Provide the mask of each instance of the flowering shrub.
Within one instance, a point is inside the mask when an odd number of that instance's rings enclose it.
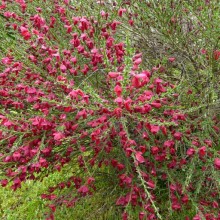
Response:
[[[185,102],[178,85],[162,76],[163,70],[161,66],[147,66],[144,62],[144,54],[133,47],[129,34],[123,31],[123,20],[130,9],[123,8],[113,2],[112,12],[104,12],[105,3],[98,2],[93,5],[99,13],[91,15],[78,5],[67,0],[59,1],[15,1],[2,1],[1,10],[7,37],[15,39],[19,46],[9,45],[1,59],[0,119],[1,167],[1,184],[4,188],[9,184],[12,190],[18,190],[27,179],[37,180],[74,163],[78,163],[77,171],[52,187],[40,197],[47,201],[50,212],[46,214],[46,219],[54,219],[56,207],[63,205],[70,208],[83,198],[91,196],[102,187],[99,181],[99,172],[109,173],[110,183],[117,186],[118,197],[114,204],[121,207],[122,219],[126,220],[137,210],[139,219],[164,219],[168,212],[179,212],[190,209],[194,214],[193,219],[219,219],[219,171],[220,167],[219,142],[219,117],[214,115],[200,118],[199,114],[191,114],[196,107],[194,91],[187,91],[189,109],[185,108]],[[173,70],[172,63],[176,62],[176,57],[165,57],[166,70]],[[135,25],[133,20],[129,17],[128,23],[131,27]],[[218,50],[214,51],[214,60],[218,61]],[[123,32],[126,36],[120,36]]]

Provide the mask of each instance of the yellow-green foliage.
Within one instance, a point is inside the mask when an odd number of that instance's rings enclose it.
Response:
[[[57,181],[61,180],[62,175],[60,173],[56,172],[43,179],[42,181],[28,181],[22,185],[21,189],[14,192],[8,187],[4,188],[0,187],[0,218],[9,220],[22,219],[28,220],[35,219],[44,219],[44,214],[47,210],[45,208],[46,201],[42,200],[40,196],[43,192],[44,194],[48,188],[48,187],[53,186]]]
[[[21,188],[15,191],[11,190],[9,185],[6,187],[0,187],[0,219],[5,220],[41,220],[45,219],[45,213],[49,211],[49,208],[47,208],[48,201],[41,199],[41,194],[46,193],[49,187],[54,187],[56,184],[66,180],[75,173],[78,175],[81,175],[77,172],[78,168],[72,163],[65,167],[59,173],[58,171],[50,174],[42,180],[28,180],[27,182],[23,183]],[[120,216],[117,212],[118,207],[115,206],[115,202],[117,197],[117,184],[111,181],[103,181],[109,178],[108,174],[103,172],[104,173],[97,173],[96,175],[99,180],[97,186],[98,189],[93,196],[87,197],[78,202],[75,207],[71,208],[66,208],[65,206],[57,207],[56,212],[56,220],[66,219],[70,220],[79,219],[85,220],[83,219],[104,219],[111,220],[120,219]],[[64,190],[67,193],[74,193],[72,188]],[[40,175],[36,177],[40,179]],[[60,194],[57,191],[56,194]]]

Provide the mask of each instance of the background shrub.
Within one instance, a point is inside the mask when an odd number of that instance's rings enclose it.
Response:
[[[75,216],[84,220],[88,215],[94,219],[139,219],[174,219],[178,218],[219,219],[219,171],[220,167],[219,144],[219,87],[219,40],[218,17],[219,9],[217,1],[196,1],[192,3],[185,1],[136,1],[98,2],[84,1],[78,2],[66,1],[3,1],[1,8],[1,67],[0,113],[1,173],[1,181],[3,198],[1,204],[3,218],[30,219],[61,219],[65,214],[70,220]],[[9,200],[5,202],[6,195],[11,195]],[[9,187],[16,192],[9,192]],[[14,193],[19,197],[13,198]]]

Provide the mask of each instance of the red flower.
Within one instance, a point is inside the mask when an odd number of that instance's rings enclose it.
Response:
[[[63,73],[67,70],[66,66],[63,64],[61,64],[60,69]]]
[[[146,182],[149,187],[150,188],[154,189],[155,187],[155,183],[151,180],[150,180]]]
[[[29,33],[28,29],[22,26],[20,28],[21,34],[25,40],[27,40],[31,38],[31,34]]]
[[[121,17],[122,17],[123,13],[126,12],[126,9],[122,8],[121,7],[118,11],[118,16]]]
[[[181,209],[181,205],[177,202],[173,202],[175,203],[172,203],[172,209],[175,210],[180,210]]]
[[[121,86],[117,85],[116,85],[114,89],[115,92],[118,97],[121,96],[122,92],[122,90]]]
[[[220,158],[215,158],[214,163],[215,168],[219,170],[220,170]]]
[[[143,220],[145,215],[145,213],[144,212],[140,212],[139,215],[139,220]]]
[[[21,154],[18,152],[14,152],[12,156],[14,160],[15,161],[19,161],[20,157],[21,159]]]
[[[2,187],[3,187],[7,186],[8,182],[8,180],[7,179],[3,179],[2,181],[1,179],[1,183]]]
[[[214,59],[217,60],[219,59],[220,55],[220,50],[216,50],[215,52],[214,50]]]
[[[198,215],[197,215],[192,219],[195,220],[201,220],[201,217]]]
[[[153,134],[157,134],[159,131],[160,130],[160,126],[154,125],[150,125],[150,132]]]
[[[57,196],[53,194],[49,194],[51,195],[48,195],[48,199],[50,200],[54,200],[58,197]]]
[[[53,213],[54,211],[55,213],[56,207],[54,204],[49,204],[49,207]]]
[[[118,72],[109,72],[108,74],[110,78],[116,78],[121,74]]]
[[[168,59],[170,62],[174,62],[176,59],[177,58],[171,57]]]
[[[131,19],[128,21],[131,27],[132,26],[134,25],[134,21]]]
[[[141,84],[140,83],[139,79],[135,76],[134,76],[132,80],[132,86],[136,87],[134,88],[139,88]]]
[[[176,140],[181,140],[182,136],[182,133],[178,132],[175,132],[173,135]]]
[[[145,161],[144,157],[142,156],[142,152],[136,152],[136,155],[135,156],[138,162],[140,163],[144,163]]]
[[[114,101],[119,105],[120,108],[122,103],[123,103],[123,99],[121,97],[117,97]]]
[[[187,195],[184,195],[181,200],[182,200],[183,203],[186,204],[188,203],[189,199]]]
[[[191,155],[195,154],[195,149],[191,148],[190,147],[187,151],[187,155],[189,156],[193,156]]]
[[[219,207],[219,203],[217,201],[213,201],[212,205],[214,208],[218,208]]]
[[[161,103],[157,102],[158,101],[153,101],[151,104],[152,107],[156,108],[160,108],[162,106]]]
[[[154,155],[158,153],[159,152],[159,148],[156,146],[152,146],[151,149],[151,153]]]
[[[82,194],[82,195],[86,195],[89,191],[88,187],[84,185],[82,186],[78,189],[78,192]]]
[[[55,132],[54,134],[53,132],[54,140],[58,141],[64,138],[65,136],[63,133],[59,132]]]
[[[140,63],[141,65],[142,60],[143,59],[139,58],[134,61],[134,65],[137,65],[137,67]]]
[[[122,220],[128,220],[128,215],[125,211],[122,215]]]
[[[203,146],[200,148],[199,149],[198,153],[200,157],[204,157],[206,153],[206,148],[207,147]]]
[[[202,54],[206,54],[207,52],[207,50],[203,48],[202,47],[201,52]]]
[[[87,181],[87,182],[89,185],[95,181],[95,179],[93,177],[89,177]]]

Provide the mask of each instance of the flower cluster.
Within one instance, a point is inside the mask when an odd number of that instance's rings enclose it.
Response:
[[[219,132],[218,119],[214,117],[210,119],[210,128],[214,131],[208,138],[203,134],[204,126],[204,121],[197,116],[187,114],[182,110],[182,105],[178,98],[175,85],[159,77],[160,68],[155,67],[148,69],[144,68],[143,54],[134,50],[128,42],[120,41],[117,31],[121,24],[108,13],[102,10],[97,17],[78,15],[78,9],[72,6],[68,0],[45,3],[47,7],[32,6],[32,1],[26,2],[21,0],[13,2],[9,1],[3,1],[1,8],[7,27],[12,30],[20,45],[8,51],[1,60],[0,87],[0,117],[1,169],[4,174],[0,184],[4,187],[10,183],[13,190],[20,188],[22,183],[28,179],[36,179],[36,173],[52,172],[61,170],[64,165],[71,165],[72,161],[77,161],[79,168],[84,171],[84,176],[73,176],[51,188],[41,197],[52,202],[49,207],[54,214],[57,205],[65,205],[71,208],[81,198],[92,194],[96,189],[96,178],[90,175],[90,169],[106,169],[111,168],[116,174],[118,187],[122,190],[115,204],[122,207],[122,216],[124,220],[128,219],[127,206],[139,207],[139,219],[162,219],[163,213],[168,209],[162,205],[161,192],[164,198],[170,201],[172,211],[178,211],[191,207],[194,203],[198,204],[199,213],[211,220],[220,218],[219,205],[219,182],[215,179],[220,169],[220,155],[216,148],[218,140],[216,136]],[[72,197],[59,197],[54,194],[55,190],[61,190],[68,188],[76,190]],[[128,10],[119,7],[117,15],[120,19]],[[167,62],[174,62],[176,58],[170,57]],[[14,12],[12,7],[18,7],[20,11]],[[47,219],[54,219],[53,213]],[[199,214],[193,219],[201,219]],[[135,24],[129,20],[130,27]],[[215,52],[216,61],[219,53]]]

